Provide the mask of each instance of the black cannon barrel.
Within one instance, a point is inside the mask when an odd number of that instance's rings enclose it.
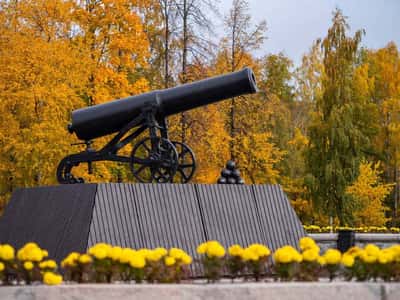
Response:
[[[72,122],[68,128],[71,133],[74,131],[78,138],[84,140],[88,140],[107,135],[119,131],[132,120],[141,114],[146,107],[152,106],[156,108],[158,116],[164,117],[186,111],[212,103],[245,94],[255,93],[257,90],[254,74],[250,68],[245,68],[243,70],[198,81],[163,90],[158,90],[105,103],[76,110],[72,112]]]

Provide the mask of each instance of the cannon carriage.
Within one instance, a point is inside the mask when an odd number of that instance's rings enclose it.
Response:
[[[168,134],[167,117],[176,114],[226,99],[239,96],[244,94],[255,93],[257,89],[254,75],[251,69],[247,68],[240,71],[210,78],[163,90],[154,91],[76,110],[72,112],[72,121],[68,126],[68,131],[75,134],[86,146],[86,151],[66,156],[59,164],[57,170],[57,178],[60,183],[64,184],[85,182],[82,178],[76,178],[72,173],[72,169],[82,163],[88,163],[88,173],[92,173],[92,163],[99,161],[110,161],[128,163],[134,177],[140,182],[155,182],[160,183],[173,182],[186,183],[191,179],[196,168],[195,155],[188,145],[177,141],[170,141]],[[141,139],[134,145],[130,156],[118,155],[119,150],[140,136],[148,130],[148,136]],[[92,149],[92,140],[100,137],[115,134],[105,146],[98,150]]]

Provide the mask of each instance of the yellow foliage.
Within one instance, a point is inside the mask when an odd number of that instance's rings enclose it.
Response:
[[[370,225],[383,226],[388,220],[385,216],[385,212],[389,209],[384,206],[383,202],[386,196],[389,195],[393,187],[393,184],[386,184],[380,183],[380,176],[383,172],[379,170],[381,164],[379,163],[364,162],[360,164],[360,173],[357,179],[353,183],[353,184],[346,189],[346,193],[350,195],[355,199],[357,207],[354,213],[355,223],[358,226]]]
[[[70,120],[70,111],[77,108],[147,91],[149,87],[144,77],[139,75],[136,70],[146,68],[149,54],[149,45],[137,9],[147,5],[147,1],[95,1],[23,0],[0,2],[0,113],[2,117],[0,121],[0,212],[14,187],[54,184],[56,167],[61,158],[71,152],[70,144],[77,141],[74,136],[67,134],[66,126]],[[78,168],[76,175],[84,177],[89,180],[106,181],[115,178],[113,174],[118,167],[111,168],[101,162],[94,166],[94,174],[90,176],[81,176],[87,173],[83,166]]]

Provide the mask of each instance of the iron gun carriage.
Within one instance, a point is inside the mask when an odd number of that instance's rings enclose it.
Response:
[[[186,144],[168,139],[167,117],[176,114],[226,99],[250,93],[255,93],[257,89],[254,75],[251,69],[245,68],[243,70],[198,81],[163,90],[158,90],[72,111],[72,121],[68,126],[68,131],[75,134],[79,139],[83,140],[87,147],[85,151],[67,156],[61,160],[57,169],[57,178],[60,183],[84,183],[83,179],[74,177],[71,169],[82,163],[88,163],[89,174],[92,172],[92,163],[98,161],[109,161],[129,163],[133,176],[140,182],[172,182],[177,180],[182,183],[188,182],[194,174],[196,166],[194,153]],[[150,135],[142,139],[134,145],[130,157],[119,155],[118,151],[138,137],[148,129]],[[115,134],[107,144],[99,150],[94,150],[91,146],[91,140],[111,134]]]

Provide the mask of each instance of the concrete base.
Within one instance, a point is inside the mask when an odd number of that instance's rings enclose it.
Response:
[[[108,285],[104,284],[61,285],[53,287],[49,286],[9,287],[0,287],[0,299],[21,300],[32,300],[37,299],[48,300],[52,299],[73,300],[79,299],[86,300],[103,300],[116,299],[120,300],[131,299],[149,300],[160,299],[196,299],[219,300],[246,299],[261,299],[308,300],[317,299],[374,300],[400,300],[400,283],[392,284],[370,283],[341,283],[255,283],[221,284],[181,284],[151,285],[145,284],[137,285],[115,284]]]

